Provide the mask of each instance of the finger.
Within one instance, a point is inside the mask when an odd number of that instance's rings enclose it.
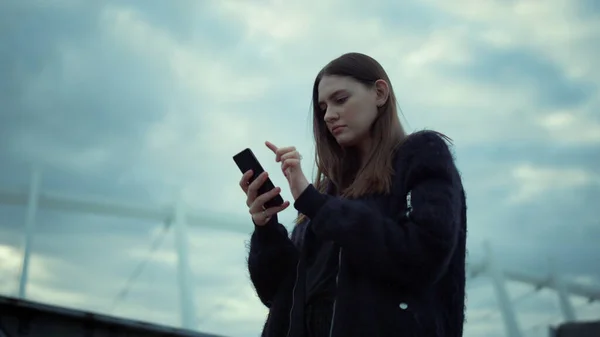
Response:
[[[258,212],[252,214],[252,217],[255,223],[260,224],[265,224],[269,221],[272,216],[284,210],[289,207],[290,203],[289,201],[285,201],[282,205],[273,207],[266,209],[261,210]]]
[[[282,160],[282,156],[292,152],[296,152],[296,148],[292,146],[291,147],[287,147],[279,148],[276,152],[276,162],[278,162]]]
[[[260,210],[262,211],[251,214],[253,221],[256,225],[262,226],[267,224],[270,220],[272,216],[265,210]]]
[[[300,167],[300,161],[299,159],[291,158],[293,159],[288,159],[283,162],[282,165],[282,170],[284,174],[288,174],[287,173],[286,171],[289,169],[294,169]]]
[[[265,203],[272,199],[276,196],[281,192],[281,187],[277,187],[255,198],[250,211],[252,213],[258,212],[263,210],[264,206]]]
[[[267,224],[270,220],[272,216],[284,210],[288,207],[289,207],[290,203],[289,201],[285,201],[282,205],[262,210],[259,212],[252,214],[252,218],[255,224],[256,224],[260,226]]]
[[[270,217],[284,210],[290,206],[290,202],[289,201],[285,201],[282,205],[278,206],[276,206],[266,209],[266,212],[268,215]]]
[[[298,151],[294,150],[294,151],[289,152],[282,155],[281,157],[281,161],[284,161],[288,159],[300,159],[300,154]]]
[[[262,215],[264,216],[266,214],[268,218],[288,208],[291,203],[288,201],[284,201],[280,206],[276,206],[265,209],[262,208],[251,215],[259,217]]]
[[[272,143],[268,141],[266,141],[265,144],[271,151],[276,154],[278,149],[278,147]]]
[[[249,182],[249,180],[252,176],[253,172],[254,171],[250,170],[244,173],[240,181],[240,186],[244,192],[245,193],[247,194],[248,190]]]
[[[268,173],[267,172],[263,172],[248,186],[247,197],[247,205],[249,206],[253,203],[257,196],[257,192],[260,187],[261,187],[268,177]]]

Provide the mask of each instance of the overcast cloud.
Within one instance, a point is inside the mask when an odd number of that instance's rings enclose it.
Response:
[[[27,190],[32,166],[42,168],[42,190],[159,208],[173,206],[181,195],[189,212],[203,217],[207,227],[191,227],[189,238],[199,330],[235,337],[257,336],[266,314],[249,282],[245,265],[247,241],[252,228],[238,183],[240,175],[230,156],[250,146],[279,185],[283,184],[286,198],[292,198],[264,141],[297,146],[307,159],[312,155],[309,108],[312,81],[321,66],[349,50],[367,53],[380,61],[391,76],[409,132],[426,128],[443,132],[454,139],[456,156],[468,193],[470,261],[483,259],[482,243],[489,239],[502,266],[543,274],[548,272],[547,258],[554,257],[562,275],[586,283],[600,285],[600,220],[598,208],[600,201],[600,6],[589,0],[510,1],[500,0],[409,1],[275,0],[153,1],[3,0],[0,7],[0,190]],[[147,256],[152,241],[163,234],[163,223],[42,210],[36,216],[36,231],[28,292],[32,300],[175,326],[179,325],[176,261],[172,228],[122,301],[114,302],[130,274]],[[17,289],[25,208],[0,204],[0,294],[15,295]],[[466,336],[505,336],[490,282],[484,277],[470,281]],[[544,290],[515,304],[521,328],[525,336],[545,336],[547,325],[562,320],[554,293]],[[573,298],[579,319],[600,318],[600,305]],[[520,298],[532,288],[509,283],[512,298]],[[281,219],[290,226],[295,213],[290,210]],[[305,160],[305,172],[312,172],[311,160]]]

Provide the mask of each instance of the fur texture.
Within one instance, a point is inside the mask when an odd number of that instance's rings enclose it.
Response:
[[[299,337],[304,335],[304,277],[303,247],[311,237],[334,241],[340,247],[336,307],[332,331],[332,337],[411,336],[462,337],[465,302],[466,208],[465,196],[459,173],[447,144],[437,132],[423,131],[410,135],[394,154],[395,171],[391,195],[372,195],[350,200],[319,193],[312,185],[299,197],[294,206],[311,220],[296,225],[290,239],[287,232],[275,217],[265,226],[256,228],[251,239],[248,266],[251,278],[260,299],[270,309],[262,336],[275,337]],[[407,207],[406,195],[410,193],[411,208]],[[315,236],[305,235],[309,227]]]

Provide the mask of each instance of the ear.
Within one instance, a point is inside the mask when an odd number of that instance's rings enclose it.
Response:
[[[380,107],[384,105],[387,101],[389,97],[390,92],[388,83],[384,80],[382,79],[378,79],[375,83],[374,87],[376,95],[376,102],[378,107]]]

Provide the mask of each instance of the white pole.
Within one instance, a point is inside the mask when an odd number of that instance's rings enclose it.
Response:
[[[181,201],[176,205],[174,222],[175,242],[178,260],[178,272],[179,294],[181,322],[182,327],[186,329],[192,330],[196,329],[196,314],[194,302],[194,293],[190,268],[189,264],[188,237],[184,205]]]
[[[493,284],[499,308],[501,312],[506,331],[507,336],[514,337],[521,337],[522,335],[519,328],[515,313],[513,309],[512,304],[505,286],[505,282],[503,272],[497,265],[489,242],[485,242],[484,247],[487,259],[487,268]]]
[[[555,259],[549,259],[549,263],[550,269],[551,280],[558,296],[561,312],[565,321],[570,322],[576,321],[575,311],[570,300],[564,281],[559,274],[557,268]]]
[[[41,175],[38,169],[34,169],[31,176],[25,222],[24,235],[23,257],[20,274],[18,293],[18,297],[22,299],[26,299],[26,289],[28,278],[29,264],[34,235],[35,233],[35,218],[38,206],[39,190]]]

